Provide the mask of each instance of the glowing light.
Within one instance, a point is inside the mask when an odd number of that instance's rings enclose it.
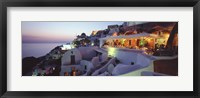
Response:
[[[121,42],[121,44],[125,44],[124,43],[126,39],[122,39]]]
[[[139,46],[144,46],[147,42],[143,39],[141,41],[140,39]]]
[[[76,76],[76,72],[74,70],[73,75],[74,76]]]
[[[71,49],[74,48],[76,47],[72,44],[71,45]]]
[[[93,36],[97,34],[98,31],[93,31],[92,34]]]
[[[142,53],[147,54],[148,54],[146,51]]]
[[[109,47],[108,50],[108,56],[115,56],[116,54],[116,49],[111,47]]]
[[[117,36],[117,32],[113,33],[112,37],[113,36]]]
[[[144,51],[148,49],[147,47],[143,47],[142,50],[144,50]]]
[[[91,45],[94,46],[94,42],[92,42]]]
[[[64,45],[60,48],[63,50],[68,50],[74,48],[74,45],[70,44],[72,45]]]
[[[140,48],[138,46],[134,46],[136,47],[134,48],[138,50]]]
[[[160,38],[159,39],[158,38],[156,42],[158,43],[158,45],[164,44],[165,40],[166,39]]]
[[[169,38],[169,34],[165,34],[164,36],[165,38]]]

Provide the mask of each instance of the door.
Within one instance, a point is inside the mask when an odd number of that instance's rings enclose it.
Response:
[[[71,64],[75,64],[75,55],[71,55]]]

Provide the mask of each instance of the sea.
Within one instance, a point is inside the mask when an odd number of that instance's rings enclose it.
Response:
[[[57,46],[59,46],[64,44],[66,43],[22,43],[22,58],[29,57],[31,57],[32,56],[37,58],[38,57],[46,55],[48,53]]]

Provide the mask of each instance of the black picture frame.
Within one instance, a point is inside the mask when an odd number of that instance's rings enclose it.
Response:
[[[199,43],[200,34],[198,34],[200,31],[200,0],[1,0],[0,3],[0,31],[1,29],[0,38],[0,90],[0,96],[3,98],[27,98],[40,97],[44,98],[48,97],[62,98],[66,97],[79,98],[85,97],[89,98],[98,97],[103,97],[134,98],[161,98],[159,97],[166,98],[198,98],[199,96],[199,76],[200,72],[199,65],[200,64],[198,59],[199,57],[199,52],[198,50],[200,46]],[[194,23],[193,32],[194,30],[193,36],[194,62],[193,67],[194,65],[193,74],[194,80],[193,86],[194,90],[192,91],[137,91],[127,91],[129,92],[123,91],[108,91],[110,92],[102,91],[97,92],[93,91],[82,91],[52,92],[48,91],[38,92],[39,91],[34,92],[26,91],[27,92],[15,91],[7,91],[7,56],[7,7],[193,7],[193,25]]]

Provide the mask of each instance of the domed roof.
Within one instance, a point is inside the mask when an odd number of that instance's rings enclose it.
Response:
[[[81,36],[86,36],[86,34],[84,33],[82,33]]]

